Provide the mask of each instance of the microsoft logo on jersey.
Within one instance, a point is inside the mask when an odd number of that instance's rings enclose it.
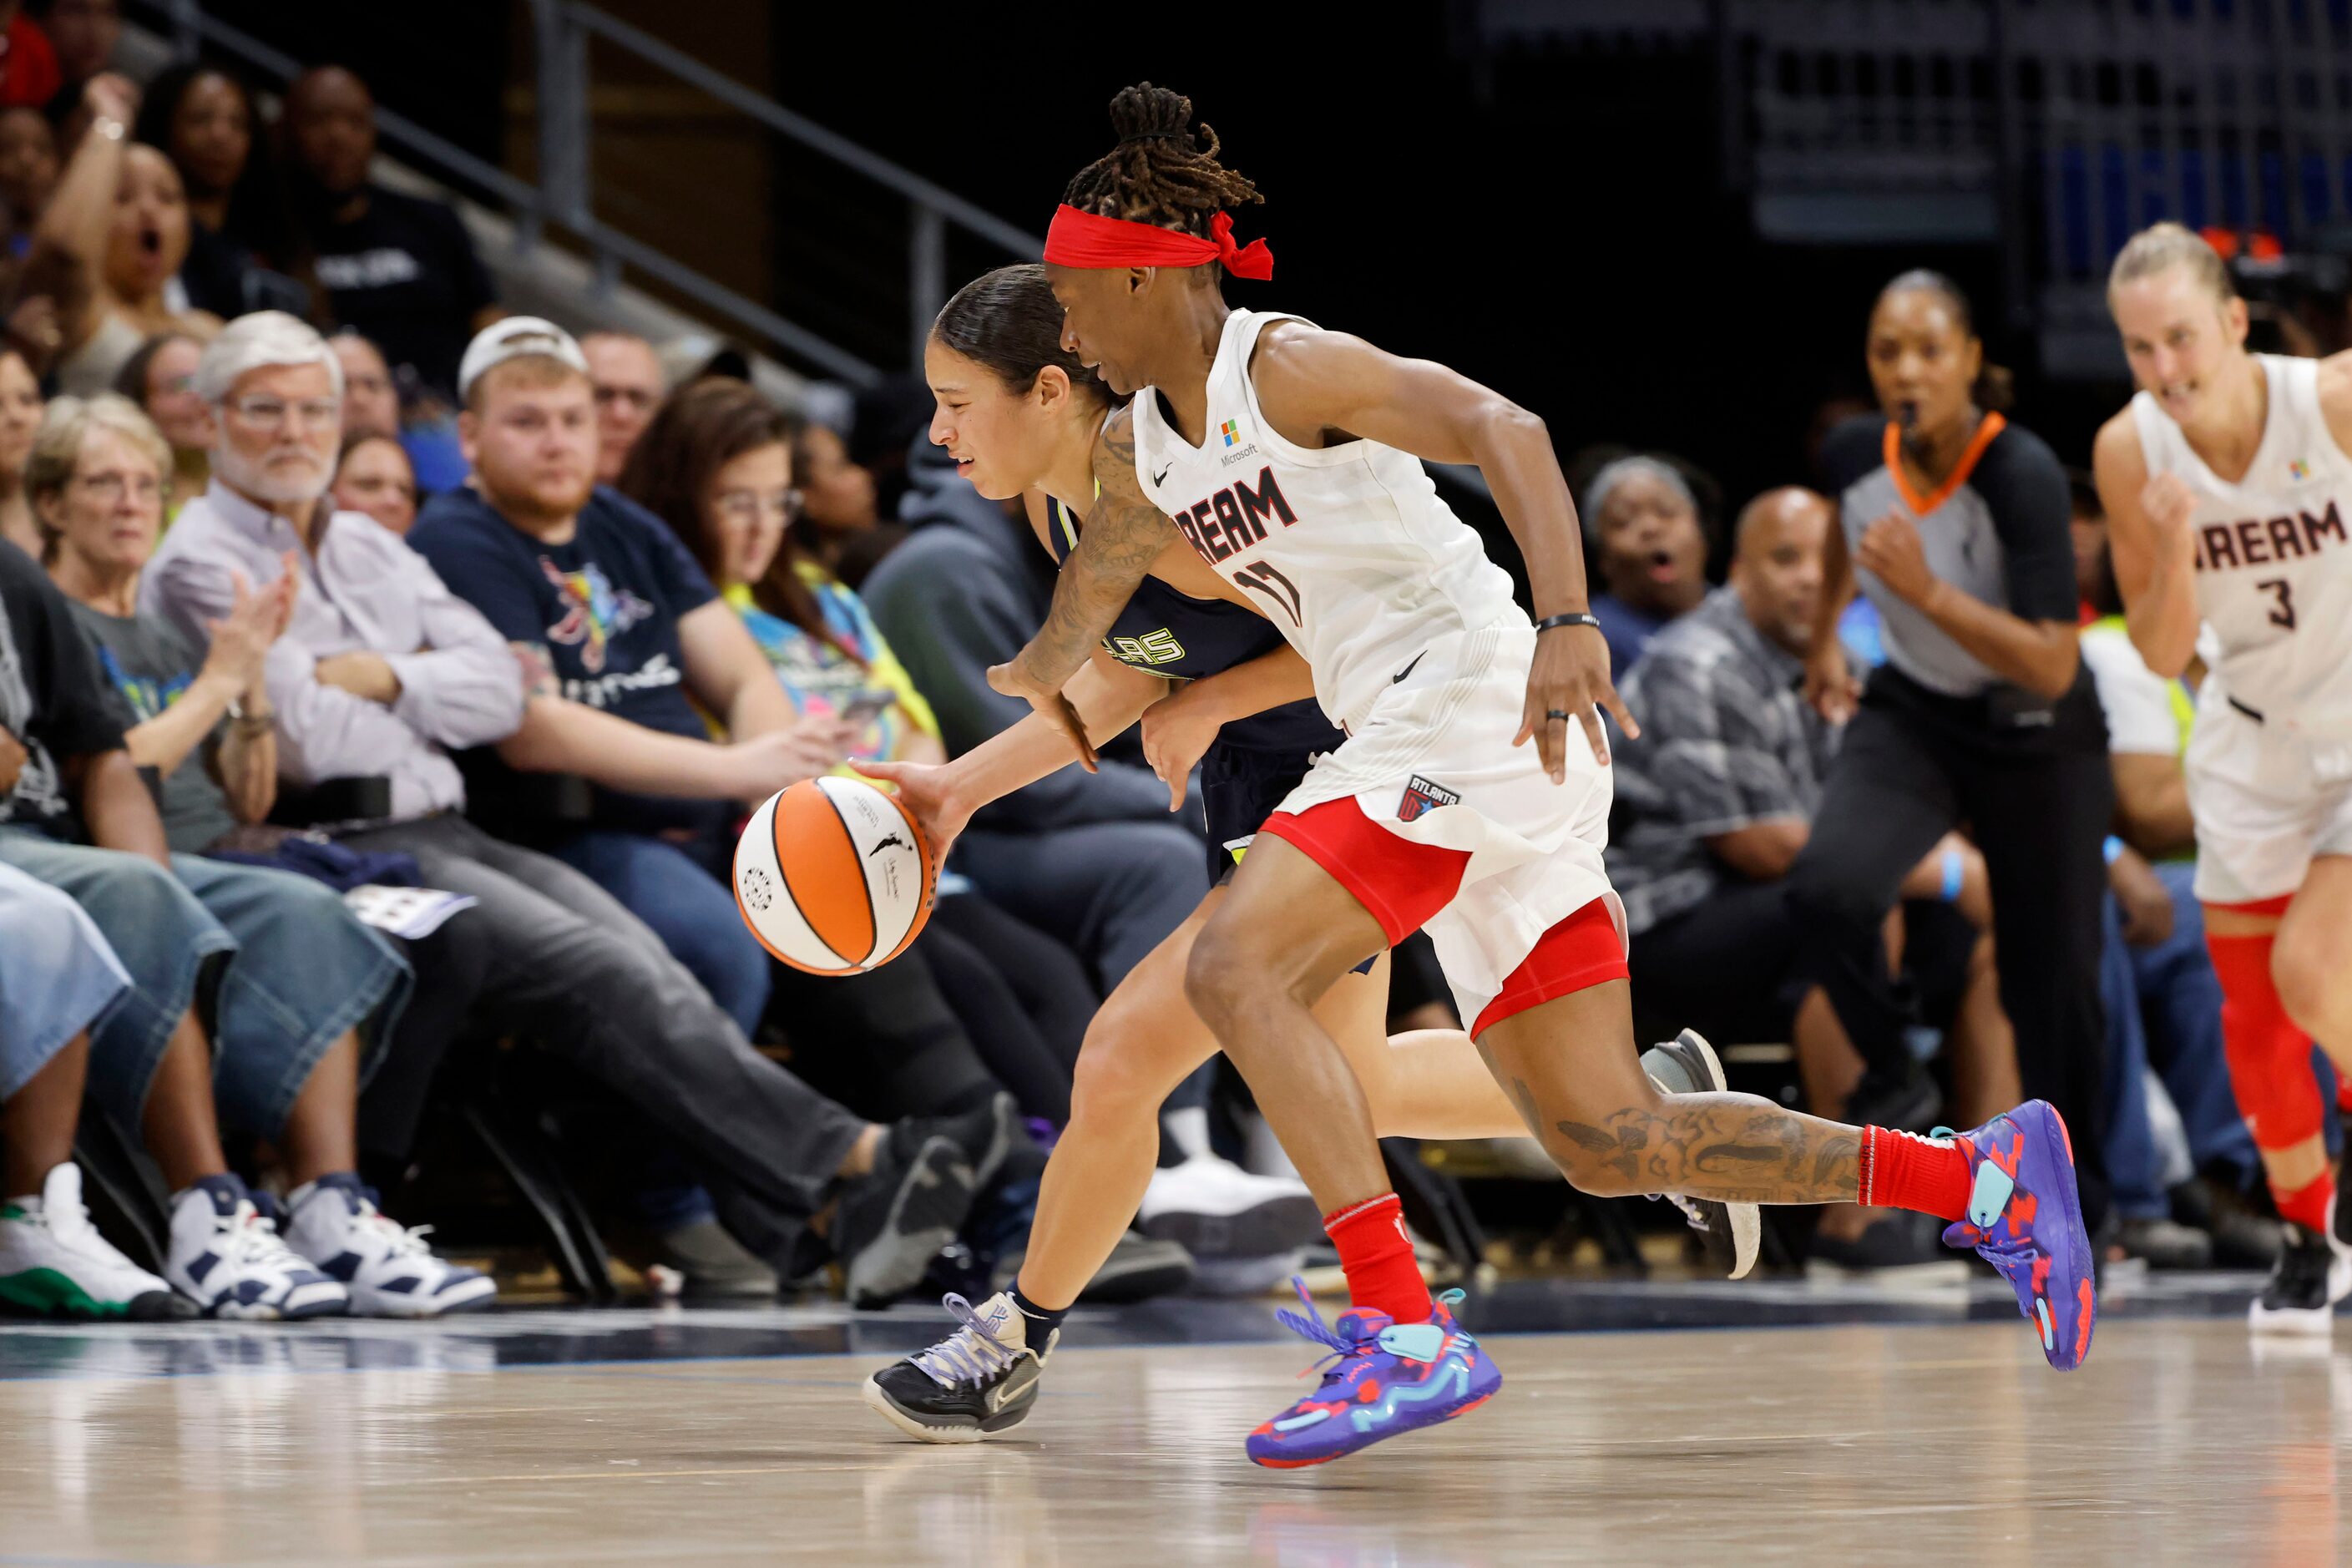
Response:
[[[1236,444],[1238,431],[1236,420],[1228,419],[1219,426],[1224,447],[1230,447]]]
[[[2311,466],[2305,461],[2301,459],[2290,460],[2288,467],[2291,478],[2294,481],[2298,482],[2308,480],[2312,475]]]

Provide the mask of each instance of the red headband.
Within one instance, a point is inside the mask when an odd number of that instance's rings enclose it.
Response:
[[[1057,207],[1046,237],[1043,259],[1053,264],[1090,269],[1145,266],[1192,267],[1217,260],[1236,277],[1265,281],[1272,277],[1273,258],[1263,237],[1238,247],[1232,237],[1233,219],[1221,210],[1211,220],[1211,239],[1169,230],[1155,226],[1091,214],[1063,204]]]

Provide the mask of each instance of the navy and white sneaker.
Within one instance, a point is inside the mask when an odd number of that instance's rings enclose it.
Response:
[[[203,1178],[174,1197],[165,1278],[206,1316],[239,1320],[293,1320],[347,1312],[350,1300],[346,1288],[290,1249],[239,1178],[231,1173]]]
[[[405,1228],[376,1209],[373,1194],[352,1173],[326,1174],[289,1194],[286,1240],[292,1249],[345,1287],[353,1316],[429,1318],[488,1306],[498,1293],[494,1279],[480,1271],[436,1258],[422,1238],[430,1226]]]

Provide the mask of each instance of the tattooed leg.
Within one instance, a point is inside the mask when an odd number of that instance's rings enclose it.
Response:
[[[1477,1038],[1480,1052],[1528,1125],[1572,1184],[1588,1193],[1607,1196],[1670,1193],[1728,1202],[1814,1204],[1850,1202],[1856,1198],[1860,1130],[1790,1111],[1760,1098],[1734,1094],[1664,1095],[1639,1069],[1625,982],[1620,980],[1562,997],[1492,1026]]]

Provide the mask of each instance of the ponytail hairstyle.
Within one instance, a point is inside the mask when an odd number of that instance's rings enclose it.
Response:
[[[1221,210],[1264,200],[1251,181],[1219,163],[1220,140],[1205,122],[1195,135],[1191,129],[1192,101],[1180,93],[1145,82],[1123,89],[1110,100],[1109,114],[1118,140],[1112,151],[1080,170],[1065,189],[1062,204],[1087,212],[1209,237],[1211,218]],[[1213,280],[1222,278],[1223,267],[1212,261],[1203,275]]]
[[[2106,291],[2111,310],[2116,290],[2126,284],[2179,265],[2188,267],[2193,279],[2212,294],[2218,305],[2240,297],[2226,262],[2213,246],[2199,235],[2176,222],[2165,221],[2138,232],[2126,244],[2112,265]]]
[[[1046,366],[1060,368],[1079,397],[1101,408],[1114,400],[1097,375],[1061,345],[1064,312],[1050,289],[1043,267],[1030,262],[997,268],[965,285],[940,309],[930,335],[945,347],[983,367],[1016,395],[1028,394]]]
[[[1945,274],[1928,268],[1916,268],[1898,275],[1883,288],[1877,300],[1882,302],[1897,292],[1929,291],[1942,299],[1965,337],[1977,338],[1972,306],[1958,284]],[[1980,363],[1980,369],[1971,389],[1971,397],[1979,408],[1989,412],[2006,412],[2014,403],[2013,373],[1985,357]]]

